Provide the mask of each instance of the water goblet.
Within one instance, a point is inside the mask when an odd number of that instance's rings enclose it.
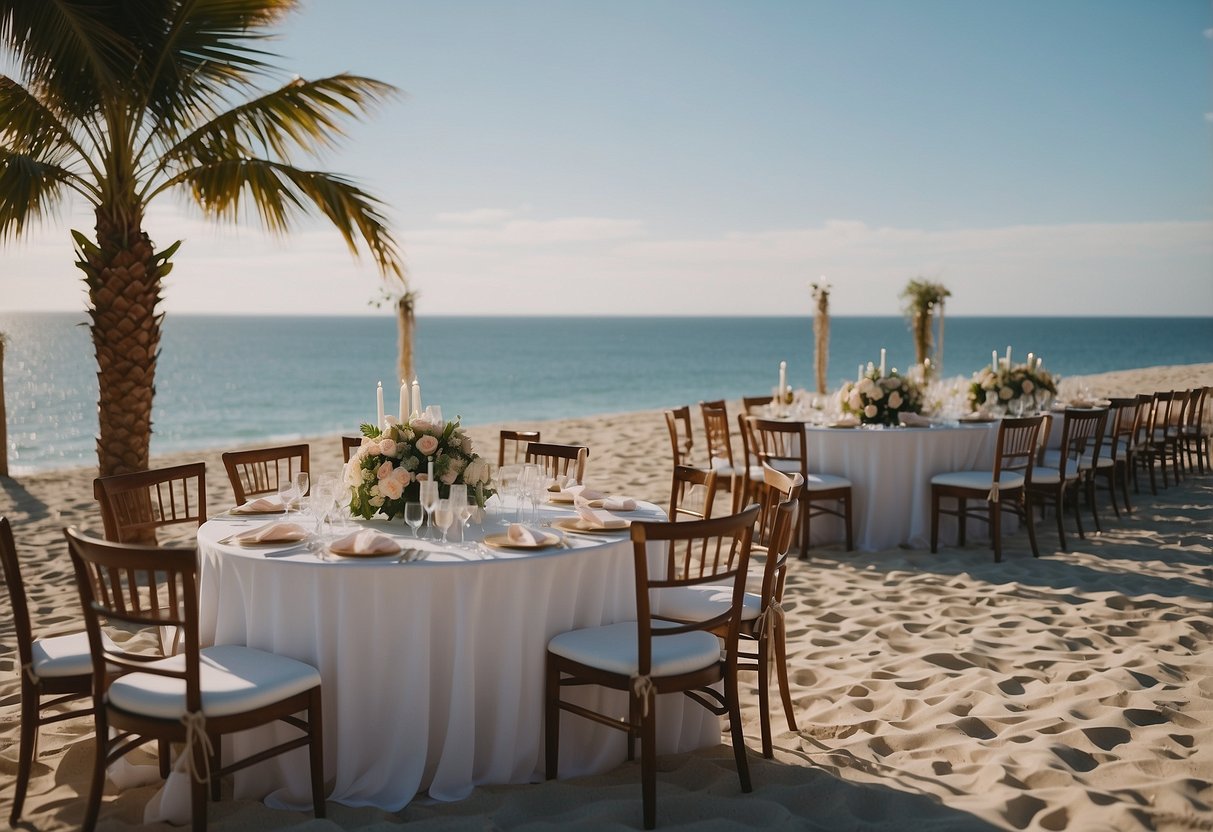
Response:
[[[427,516],[427,526],[432,524],[434,510],[439,498],[438,483],[435,481],[425,480],[420,483],[419,494],[419,500]],[[432,535],[427,533],[427,539],[432,539]]]
[[[516,482],[521,473],[521,466],[514,464],[500,466],[497,471],[496,476],[497,494],[499,513],[503,524],[506,523],[505,516],[505,496],[512,494],[516,486]]]
[[[284,519],[289,518],[296,499],[300,496],[295,484],[291,481],[280,482],[278,489],[278,496],[284,508]]]
[[[516,483],[518,502],[518,508],[516,514],[516,521],[521,522],[521,512],[523,505],[532,495],[532,486],[536,479],[543,479],[543,471],[538,465],[531,463],[522,465],[522,472]]]
[[[448,498],[451,503],[453,511],[457,519],[462,507],[469,504],[467,484],[453,484],[449,486]],[[459,539],[462,540],[462,534]]]
[[[458,506],[458,520],[461,526],[461,537],[464,539],[466,548],[474,548],[473,544],[465,542],[469,523],[477,508],[475,504],[465,503]]]
[[[299,471],[294,474],[292,478],[292,482],[296,490],[297,498],[301,499],[309,494],[310,480],[309,473],[304,471]]]
[[[424,518],[424,509],[421,503],[417,502],[407,502],[405,506],[404,515],[405,522],[412,530],[414,539],[419,539],[419,529]]]
[[[540,512],[540,505],[546,501],[549,493],[548,486],[548,479],[542,470],[537,468],[536,472],[528,482],[528,488],[533,510],[533,522],[538,523]]]
[[[448,543],[448,531],[454,520],[455,513],[450,499],[439,499],[435,505],[432,517],[433,521],[442,532],[441,541],[444,545]]]

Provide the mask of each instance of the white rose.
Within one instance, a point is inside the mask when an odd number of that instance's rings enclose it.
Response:
[[[383,438],[378,442],[377,449],[377,453],[384,456],[397,456],[397,443],[389,438]]]
[[[893,391],[889,396],[888,401],[888,405],[891,409],[895,410],[899,409],[903,402],[901,395],[897,391]]]
[[[863,411],[864,415],[868,418],[873,418],[877,415],[878,409],[875,405],[870,404],[865,407]]]
[[[352,461],[343,465],[343,475],[342,480],[345,485],[352,487],[356,487],[360,485],[362,481],[362,472],[357,462]]]
[[[439,477],[440,482],[447,485],[451,485],[454,484],[458,477],[458,472],[452,469],[449,469],[441,475]]]
[[[864,405],[860,394],[857,390],[851,392],[847,403],[852,410],[858,410]]]
[[[1008,401],[1014,397],[1014,391],[1009,386],[1005,386],[999,389],[998,395],[1001,400]]]
[[[437,438],[428,434],[419,437],[416,442],[416,448],[419,453],[425,456],[431,456],[438,450],[439,442]]]
[[[1024,394],[1030,394],[1034,390],[1035,386],[1031,380],[1025,379],[1022,383],[1022,389]]]
[[[873,390],[867,396],[873,401],[879,401],[884,398],[884,391],[879,385],[873,385]]]
[[[877,385],[870,379],[865,376],[858,384],[856,390],[863,395],[870,395],[872,390]]]
[[[902,383],[901,379],[896,377],[891,377],[885,380],[884,385],[887,389],[894,390],[901,388]]]

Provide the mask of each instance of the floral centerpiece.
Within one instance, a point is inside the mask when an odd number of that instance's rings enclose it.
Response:
[[[1057,391],[1055,377],[1038,365],[1022,364],[1010,366],[1001,361],[996,370],[991,364],[975,373],[969,386],[968,400],[971,411],[983,410],[1006,413],[1034,412],[1048,406]]]
[[[901,413],[921,413],[923,400],[922,386],[914,379],[900,375],[893,369],[890,374],[882,376],[878,368],[871,368],[859,381],[846,383],[838,395],[843,412],[856,416],[864,424],[898,425]]]
[[[362,424],[363,441],[344,468],[344,483],[351,489],[350,512],[367,520],[377,513],[393,518],[403,516],[405,503],[419,500],[420,482],[431,477],[439,483],[439,496],[448,497],[451,484],[466,484],[471,486],[477,504],[481,509],[494,491],[491,487],[491,470],[487,462],[474,452],[471,439],[457,421],[436,424],[419,417],[401,424],[388,415],[383,430],[368,424]]]

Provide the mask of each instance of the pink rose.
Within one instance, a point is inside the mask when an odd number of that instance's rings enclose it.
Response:
[[[878,409],[875,405],[869,403],[864,409],[864,415],[868,418],[873,418],[877,415]]]
[[[378,444],[378,454],[385,456],[395,456],[397,452],[397,447],[396,442],[389,438],[382,438]]]
[[[381,494],[388,499],[394,500],[399,499],[402,495],[404,486],[392,476],[380,481],[379,487]]]
[[[380,465],[376,471],[376,477],[381,481],[390,476],[393,470],[393,464],[389,461],[385,461]]]
[[[436,452],[439,446],[439,442],[436,437],[429,435],[423,435],[417,439],[416,446],[418,452],[425,456],[431,456]]]
[[[388,479],[399,483],[402,488],[408,485],[413,479],[411,474],[403,468],[396,468]]]
[[[444,484],[453,485],[458,477],[458,472],[452,469],[449,469],[439,477],[440,481]]]

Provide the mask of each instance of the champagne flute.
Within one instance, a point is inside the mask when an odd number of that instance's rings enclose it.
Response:
[[[278,496],[283,506],[284,512],[284,519],[289,518],[294,503],[299,494],[293,481],[284,481],[279,483],[278,492]]]
[[[448,531],[454,520],[455,513],[450,499],[439,499],[435,505],[433,512],[433,520],[438,527],[442,532],[441,541],[444,545],[448,543]]]
[[[424,480],[420,483],[419,496],[420,502],[427,516],[427,526],[432,524],[433,518],[433,513],[436,505],[439,500],[438,482],[430,480]],[[427,533],[427,539],[432,539],[432,535]]]
[[[308,495],[310,484],[310,480],[309,473],[304,471],[299,471],[294,474],[292,481],[296,491],[297,499],[301,500]]]
[[[404,518],[408,526],[412,528],[414,539],[419,539],[419,529],[424,518],[424,509],[421,503],[417,502],[407,502],[405,506]]]

